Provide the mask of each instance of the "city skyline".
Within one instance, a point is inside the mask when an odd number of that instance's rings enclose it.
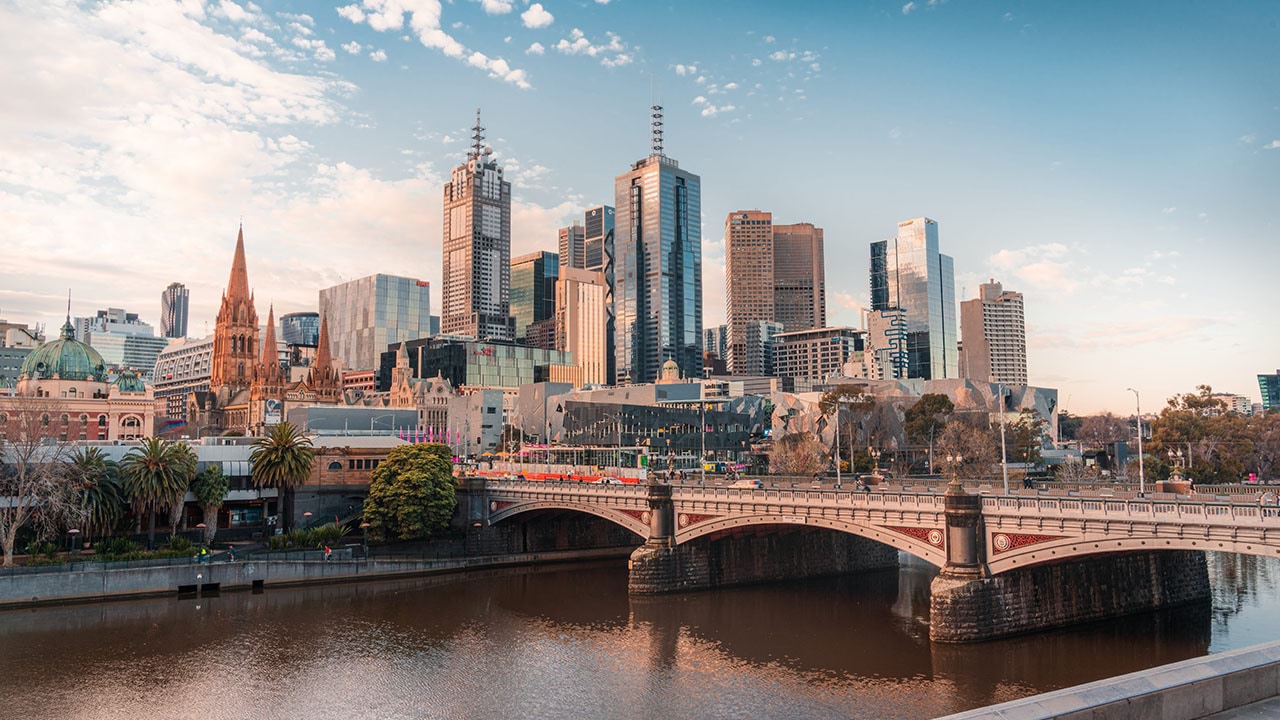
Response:
[[[12,236],[10,264],[0,272],[0,311],[11,320],[59,325],[65,288],[74,287],[76,308],[148,308],[177,274],[191,290],[190,336],[211,333],[233,227],[244,214],[259,299],[278,313],[314,309],[318,290],[376,272],[427,278],[440,308],[440,191],[476,105],[484,108],[497,156],[513,186],[511,255],[554,248],[556,230],[612,198],[610,179],[645,151],[652,85],[666,107],[668,152],[703,177],[703,326],[724,322],[723,242],[718,220],[737,207],[761,207],[826,228],[828,324],[859,326],[858,310],[867,306],[866,249],[904,219],[926,215],[945,225],[944,246],[955,259],[957,301],[972,299],[989,276],[1026,295],[1030,382],[1060,389],[1064,410],[1130,412],[1123,387],[1136,383],[1157,402],[1202,382],[1257,398],[1256,374],[1274,366],[1280,340],[1257,330],[1275,254],[1269,202],[1280,180],[1280,126],[1275,81],[1257,70],[1274,63],[1275,7],[1241,2],[1231,14],[1149,4],[1118,10],[1052,4],[1030,9],[1010,3],[865,3],[792,15],[763,4],[706,3],[681,9],[686,23],[669,39],[658,31],[670,17],[618,0],[607,5],[543,3],[550,22],[519,5],[510,13],[490,15],[477,3],[446,5],[434,27],[407,15],[394,19],[353,2],[333,5],[210,3],[198,13],[156,3],[18,7],[0,10],[9,95],[32,100],[0,117],[9,131],[0,149],[0,206]],[[576,113],[564,101],[582,83],[608,85],[597,122],[556,134]],[[53,62],[64,45],[108,71],[97,89],[86,89]],[[1142,49],[1117,40],[1131,24],[1148,24],[1158,13],[1177,13],[1180,22],[1153,30]],[[920,52],[887,65],[875,55],[906,38],[919,39]],[[901,114],[901,87],[930,98],[929,112]],[[432,79],[431,103],[409,91],[426,72]],[[949,67],[944,58],[959,47],[968,50],[967,67]],[[695,31],[715,23],[726,40],[703,40]],[[1079,108],[1108,106],[1105,118]],[[121,128],[141,108],[146,120]],[[1216,363],[1196,359],[1212,347]]]

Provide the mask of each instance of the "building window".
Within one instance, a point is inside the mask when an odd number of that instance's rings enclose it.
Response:
[[[108,423],[108,419],[106,415],[99,415],[97,421],[98,427],[106,427]]]
[[[343,468],[339,461],[333,461],[328,464],[328,471],[339,471]]]

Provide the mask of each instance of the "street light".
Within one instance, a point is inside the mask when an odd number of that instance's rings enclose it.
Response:
[[[1002,473],[1003,479],[1004,493],[1006,496],[1010,493],[1009,485],[1007,459],[1004,408],[1004,385],[1001,381],[999,384],[999,399],[998,397],[1000,416],[1001,456]]]
[[[365,560],[367,561],[369,557],[368,546],[368,541],[367,534],[370,523],[366,522],[362,522],[359,527],[362,529],[362,543]]]
[[[1143,452],[1143,433],[1140,406],[1140,396],[1138,391],[1132,387],[1127,389],[1135,394],[1135,405],[1137,425],[1139,464],[1139,478],[1140,482],[1139,497],[1145,497],[1145,478]]]
[[[76,528],[72,528],[67,531],[69,538],[69,553],[74,551],[74,544],[76,536],[80,533],[80,530]]]
[[[395,414],[381,414],[372,417],[370,421],[370,429],[371,435],[375,430],[375,425],[376,421],[382,418],[392,418],[393,422],[392,425],[391,430],[394,431],[394,422]]]
[[[946,458],[952,472],[952,478],[949,485],[952,490],[957,492],[963,489],[958,477],[958,470],[964,459],[962,455],[958,454],[953,455],[949,454]]]

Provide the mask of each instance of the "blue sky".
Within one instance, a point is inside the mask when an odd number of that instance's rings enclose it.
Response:
[[[192,334],[210,326],[227,272],[237,223],[243,215],[254,291],[279,312],[314,308],[320,287],[382,271],[428,279],[438,302],[441,184],[463,151],[475,108],[482,107],[490,141],[514,184],[514,251],[554,248],[556,228],[612,196],[613,177],[648,152],[648,106],[655,95],[666,108],[667,153],[703,178],[704,302],[709,325],[723,319],[723,220],[732,209],[767,208],[779,222],[811,221],[826,229],[830,319],[855,326],[867,296],[867,244],[893,234],[897,221],[926,214],[939,221],[942,250],[954,256],[961,300],[989,276],[1026,295],[1031,382],[1061,388],[1061,402],[1070,411],[1129,410],[1128,386],[1140,387],[1150,409],[1201,382],[1257,398],[1256,373],[1280,367],[1280,344],[1272,321],[1280,179],[1280,4],[1269,2],[791,2],[599,0],[357,0],[339,3],[139,2],[24,2],[0,4],[0,89],[11,101],[0,107],[0,231],[7,249],[0,270],[0,318],[58,324],[69,285],[79,314],[112,305],[157,321],[160,290],[175,279],[192,287]]]

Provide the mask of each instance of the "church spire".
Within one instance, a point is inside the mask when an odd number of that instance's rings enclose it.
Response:
[[[269,308],[269,313],[265,337],[262,344],[261,361],[264,370],[269,370],[273,364],[278,366],[279,362],[277,348],[273,304]]]
[[[327,313],[322,313],[321,318],[316,355],[313,364],[314,370],[321,373],[332,368],[332,357],[329,338],[327,317]]]
[[[226,296],[234,300],[251,300],[251,295],[247,274],[247,266],[244,247],[243,228],[241,224],[238,234],[231,271],[226,291]]]

